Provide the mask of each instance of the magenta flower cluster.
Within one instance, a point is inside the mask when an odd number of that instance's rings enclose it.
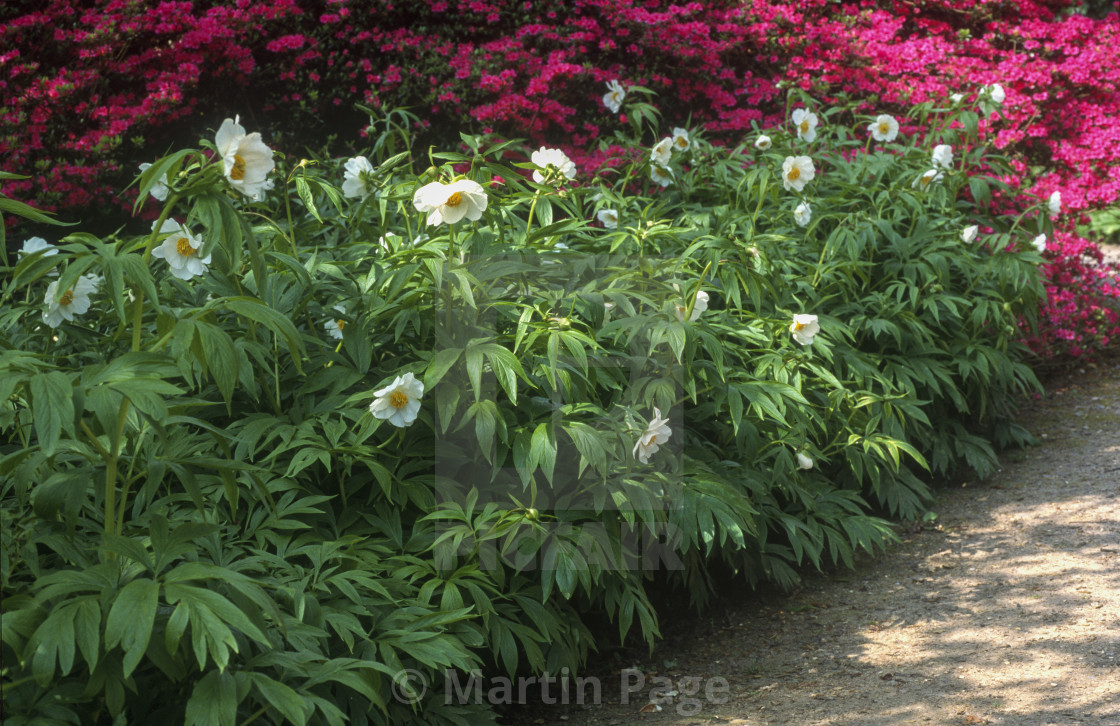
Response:
[[[192,115],[192,128],[234,113],[262,112],[257,125],[276,139],[280,122],[322,132],[326,119],[349,119],[354,134],[362,121],[346,114],[357,101],[378,109],[410,105],[428,132],[455,141],[460,130],[489,131],[563,149],[581,170],[616,164],[620,149],[596,145],[602,135],[626,120],[626,106],[616,116],[601,101],[608,80],[653,89],[667,127],[690,122],[710,137],[736,143],[756,128],[785,122],[785,84],[801,87],[826,104],[840,96],[866,99],[865,112],[902,115],[917,102],[947,103],[954,93],[973,108],[983,87],[999,83],[1007,97],[980,122],[981,139],[1015,156],[1021,175],[1011,185],[1029,183],[1038,198],[1062,192],[1061,241],[1048,251],[1054,303],[1036,345],[1039,351],[1084,354],[1120,333],[1113,309],[1117,288],[1104,282],[1092,245],[1069,234],[1080,213],[1120,199],[1120,58],[1120,20],[1115,13],[1099,20],[1069,13],[1073,0],[868,0],[840,4],[823,0],[714,0],[674,3],[657,0],[580,0],[546,3],[535,0],[317,0],[174,2],[48,0],[37,11],[0,10],[0,169],[33,176],[32,180],[5,182],[3,193],[58,209],[104,206],[117,192],[125,159],[133,161]],[[1001,200],[1022,207],[1024,199]]]

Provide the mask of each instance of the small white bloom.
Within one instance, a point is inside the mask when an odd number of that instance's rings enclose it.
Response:
[[[607,301],[603,302],[604,315],[604,319],[608,318],[616,307],[615,303]]]
[[[755,148],[762,150],[767,150],[771,148],[772,144],[771,138],[767,135],[760,135],[754,144]]]
[[[172,219],[165,219],[159,230],[159,234],[167,235],[161,244],[152,250],[152,256],[166,260],[173,276],[180,279],[187,280],[205,273],[211,260],[211,255],[207,254],[204,258],[198,256],[198,251],[203,244],[186,229]]]
[[[1051,219],[1056,218],[1061,212],[1061,191],[1055,191],[1050,196],[1048,202],[1048,209]]]
[[[646,429],[641,435],[635,445],[632,453],[642,464],[648,464],[650,457],[658,451],[661,445],[667,442],[671,435],[671,430],[667,425],[669,420],[661,418],[659,409],[654,407],[654,419],[650,421]]]
[[[912,187],[918,189],[927,190],[932,184],[940,182],[943,178],[943,173],[934,168],[925,172],[912,183]]]
[[[532,153],[530,161],[541,169],[533,172],[532,176],[535,182],[541,184],[545,182],[545,175],[541,173],[552,166],[560,175],[568,179],[574,178],[576,171],[576,165],[560,149],[549,149],[543,146],[537,151]]]
[[[960,236],[962,241],[968,244],[972,243],[977,238],[978,232],[978,225],[972,225],[963,229]]]
[[[869,127],[869,131],[874,140],[881,142],[890,142],[894,140],[898,134],[899,130],[899,125],[896,119],[892,116],[885,114],[881,114],[876,119]]]
[[[789,328],[795,340],[801,345],[806,346],[812,343],[815,336],[820,330],[817,315],[801,314],[794,314],[793,321]]]
[[[343,330],[346,325],[346,321],[342,318],[333,318],[324,323],[324,328],[331,337],[337,340],[343,340]],[[346,310],[344,305],[337,305],[333,308],[337,313],[345,314]]]
[[[1039,253],[1044,253],[1046,249],[1047,237],[1045,234],[1040,234],[1032,240],[1032,244]]]
[[[783,163],[783,187],[787,190],[794,190],[800,193],[806,184],[815,177],[815,169],[812,159],[807,156],[787,156]]]
[[[344,179],[342,190],[345,197],[352,198],[364,198],[375,190],[369,182],[375,171],[371,163],[363,156],[357,156],[347,161],[344,168]]]
[[[690,147],[690,142],[688,132],[686,129],[679,127],[674,127],[672,130],[672,143],[674,150],[681,151],[687,151]]]
[[[814,462],[812,458],[803,452],[797,452],[797,459],[799,467],[804,470],[809,470],[813,468]]]
[[[964,97],[962,93],[953,93],[950,97],[951,102],[954,104],[960,104]]]
[[[263,200],[265,192],[272,188],[271,180],[266,179],[275,167],[272,150],[263,143],[259,131],[247,136],[237,117],[233,120],[226,118],[216,134],[216,147],[222,159],[225,174],[231,185],[251,200],[256,201]]]
[[[663,167],[667,167],[670,161],[674,140],[670,137],[665,137],[652,148],[651,153],[651,159],[654,164]]]
[[[163,173],[153,186],[150,191],[151,196],[159,201],[165,201],[170,191],[166,174],[167,173]],[[138,166],[142,173],[152,166],[150,163],[142,163]]]
[[[1002,104],[1005,99],[1005,92],[1001,85],[996,83],[986,87],[983,91],[995,104]]]
[[[793,213],[795,222],[801,227],[805,227],[810,223],[812,214],[810,205],[808,203],[802,202],[796,208]]]
[[[426,225],[437,226],[444,223],[454,224],[465,218],[471,221],[480,219],[483,211],[487,208],[488,198],[482,186],[476,182],[468,179],[463,179],[450,183],[432,182],[418,189],[414,195],[413,202],[417,211],[428,214]]]
[[[603,96],[603,104],[613,113],[618,113],[621,107],[622,102],[626,96],[626,92],[618,80],[612,80],[607,83],[608,93]]]
[[[370,406],[371,415],[379,419],[386,419],[396,427],[406,427],[414,422],[420,409],[420,399],[424,391],[423,381],[416,380],[413,373],[410,372],[396,378],[392,384],[374,393],[375,398]]]
[[[652,180],[656,182],[662,187],[666,187],[674,182],[671,169],[661,167],[653,164],[650,169],[650,175]]]
[[[792,120],[797,129],[797,136],[810,144],[816,138],[816,128],[818,124],[818,118],[815,114],[804,109],[795,109],[792,114]]]
[[[941,144],[934,147],[932,154],[932,162],[934,167],[952,168],[953,164],[953,151],[950,145]]]
[[[77,280],[73,287],[58,295],[58,281],[52,281],[47,289],[44,301],[48,308],[43,314],[43,320],[50,328],[56,328],[64,321],[72,321],[75,315],[85,313],[90,307],[89,296],[97,291],[99,283],[98,278],[93,275],[84,275]]]
[[[618,228],[619,218],[617,210],[608,209],[603,209],[598,212],[597,217],[598,221],[607,229],[614,229]]]
[[[33,237],[26,240],[19,252],[22,255],[28,255],[42,251],[42,256],[45,257],[57,255],[60,251],[41,237]]]
[[[690,322],[694,322],[700,318],[701,314],[707,310],[709,302],[709,294],[702,290],[698,291],[691,315],[689,318]],[[677,303],[674,307],[675,314],[679,321],[683,322],[687,311],[687,305]]]

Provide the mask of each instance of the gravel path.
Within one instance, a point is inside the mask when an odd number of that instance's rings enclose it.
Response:
[[[903,532],[903,542],[884,555],[863,561],[858,570],[813,575],[792,595],[726,595],[703,615],[662,616],[665,637],[653,654],[637,649],[605,656],[595,672],[604,685],[601,705],[534,706],[509,713],[510,724],[723,724],[729,726],[900,726],[906,724],[971,724],[1120,726],[1120,366],[1114,361],[1054,384],[1023,420],[1041,445],[1004,454],[1004,470],[985,482],[968,482],[940,491],[935,526]],[[659,712],[648,713],[651,687],[673,680]],[[635,684],[645,681],[622,705],[620,684]],[[727,681],[726,702],[720,705],[722,681]],[[694,702],[685,694],[698,685]]]

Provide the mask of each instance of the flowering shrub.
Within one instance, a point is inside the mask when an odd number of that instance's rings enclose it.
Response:
[[[143,234],[72,232],[54,244],[34,242],[5,271],[0,312],[0,582],[6,718],[91,723],[114,719],[139,723],[476,723],[493,719],[480,704],[447,703],[438,681],[446,669],[574,674],[595,642],[583,618],[594,611],[652,642],[658,625],[644,588],[656,576],[704,598],[714,562],[751,580],[793,584],[798,564],[852,563],[855,551],[878,551],[894,534],[872,509],[918,517],[928,496],[922,474],[969,464],[983,472],[994,466],[992,445],[1023,438],[1009,417],[1015,399],[1038,386],[1016,337],[1019,318],[1032,322],[1043,290],[1032,219],[1011,217],[972,200],[1008,171],[1006,159],[981,145],[961,109],[928,135],[905,132],[871,147],[870,121],[851,105],[815,110],[823,119],[853,116],[854,124],[821,123],[811,144],[787,124],[767,130],[768,144],[717,148],[699,128],[624,130],[603,141],[634,152],[596,175],[554,148],[536,151],[464,135],[468,152],[393,153],[408,133],[380,135],[359,161],[274,163],[270,137],[229,119],[211,142],[155,160],[137,179],[138,201],[158,217]],[[913,183],[951,151],[954,162],[926,184]],[[909,110],[903,130],[931,117],[931,103]],[[663,138],[675,139],[665,155],[647,152]],[[665,187],[649,174],[656,168],[674,181]]]

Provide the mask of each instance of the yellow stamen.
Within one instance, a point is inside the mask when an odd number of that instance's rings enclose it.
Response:
[[[683,136],[677,138],[677,145],[683,148],[688,146],[688,142]]]
[[[795,332],[798,332],[804,328],[806,324],[799,322],[794,322],[792,327]]]
[[[462,194],[459,192],[455,192],[449,197],[445,203],[445,206],[451,207],[455,207],[459,206],[462,202]]]
[[[800,178],[801,172],[798,167],[794,167],[788,172],[787,177],[790,181],[794,181]]]
[[[402,408],[408,404],[409,400],[407,395],[400,391],[395,391],[389,396],[389,401],[392,406],[397,409]]]
[[[808,120],[803,120],[800,125],[800,132],[803,134],[809,132],[809,124]]]
[[[933,175],[924,175],[920,180],[920,184],[924,187],[929,185],[933,178]]]
[[[176,243],[176,247],[178,254],[184,257],[189,257],[195,254],[196,249],[192,247],[186,237],[180,237]]]
[[[67,306],[73,303],[74,296],[72,290],[67,289],[64,293],[60,299],[58,303],[62,306]]]
[[[890,125],[885,122],[879,124],[879,130],[881,135],[887,135],[890,130]]]
[[[229,171],[229,178],[236,181],[244,179],[246,168],[246,161],[239,155],[235,154],[233,168]]]
[[[336,322],[338,329],[341,331],[345,328],[346,324],[345,320],[339,319]]]

